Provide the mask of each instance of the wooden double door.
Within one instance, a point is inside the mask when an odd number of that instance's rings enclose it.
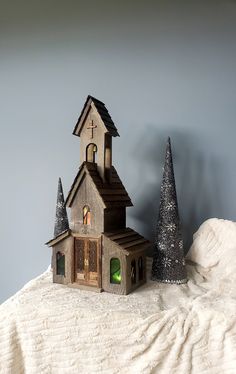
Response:
[[[94,238],[87,238],[81,237],[79,238],[75,238],[75,282],[76,282],[82,285],[86,285],[90,286],[101,287],[101,250],[100,239]]]

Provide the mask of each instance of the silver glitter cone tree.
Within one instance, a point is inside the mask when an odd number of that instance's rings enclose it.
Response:
[[[178,207],[173,166],[170,137],[168,139],[166,150],[165,161],[161,190],[159,214],[152,266],[152,280],[168,283],[175,283],[179,284],[187,282],[184,254],[183,242],[178,211]]]
[[[58,187],[57,201],[56,208],[56,213],[54,231],[54,237],[56,237],[64,231],[68,230],[69,228],[68,218],[64,200],[64,197],[62,185],[61,178],[59,178]]]

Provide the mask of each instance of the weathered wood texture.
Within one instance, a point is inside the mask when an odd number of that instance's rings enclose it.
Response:
[[[115,136],[119,136],[117,129],[104,103],[97,99],[89,95],[87,98],[85,103],[78,120],[75,126],[73,133],[75,135],[80,136],[81,129],[86,118],[89,112],[92,103],[96,108],[98,112],[103,123],[110,135]]]
[[[45,243],[47,245],[51,247],[58,243],[59,242],[63,240],[67,237],[70,236],[71,232],[71,230],[69,229],[61,233],[57,236]]]
[[[126,255],[122,252],[120,250],[114,243],[104,236],[103,237],[102,242],[103,246],[102,267],[102,287],[104,291],[116,294],[123,294],[123,295],[127,294],[127,274],[126,259]],[[121,270],[121,284],[114,284],[110,282],[110,263],[112,258],[117,258],[120,260]]]
[[[106,133],[105,136],[105,152],[104,156],[105,160],[104,167],[105,167],[104,174],[105,178],[103,179],[109,183],[111,183],[112,179],[112,136]]]
[[[56,283],[66,284],[71,283],[71,282],[74,278],[74,238],[70,235],[70,236],[65,238],[53,246],[52,264],[53,272],[53,282]],[[57,274],[57,261],[56,257],[58,252],[64,253],[65,257],[65,276]]]
[[[94,287],[101,288],[101,238],[97,239],[98,238],[93,238],[77,237],[74,242],[75,248],[74,254],[75,258],[74,264],[75,264],[74,268],[75,272],[75,282],[79,285],[85,285]]]
[[[89,96],[85,104],[74,130],[74,134],[81,137],[80,152],[80,159],[81,165],[66,199],[66,204],[71,210],[70,230],[46,243],[53,248],[52,264],[53,272],[53,281],[73,287],[84,288],[99,291],[103,290],[108,292],[126,295],[141,285],[146,281],[145,265],[146,259],[145,255],[149,242],[139,234],[130,228],[126,228],[126,207],[133,205],[130,198],[115,169],[112,165],[112,136],[119,136],[117,130],[104,104],[96,99]],[[65,260],[65,275],[57,273],[57,252],[60,259]],[[62,259],[61,253],[66,256]],[[59,273],[63,272],[60,267]]]
[[[146,250],[144,250],[140,253],[127,256],[126,262],[127,270],[127,281],[126,285],[127,289],[127,294],[134,291],[137,288],[146,282]],[[135,279],[134,283],[132,283],[131,276],[131,264],[133,260],[135,263]],[[143,275],[142,279],[139,279],[139,274],[138,263],[140,258],[142,258],[142,263]]]
[[[92,143],[97,146],[97,151],[95,157],[95,162],[97,163],[98,171],[104,182],[106,179],[106,174],[105,170],[107,169],[105,166],[106,140],[105,142],[107,130],[94,104],[91,102],[91,106],[83,125],[80,135],[81,140],[80,147],[80,161],[81,165],[84,161],[89,161],[87,158],[87,149],[88,145]],[[93,133],[88,130],[92,123],[97,128],[94,128]],[[111,135],[110,138],[110,149],[111,147]],[[110,164],[111,166],[111,159]]]
[[[65,237],[52,246],[52,258],[53,280],[54,283],[58,283],[66,285],[73,287],[82,288],[79,286],[88,286],[97,289],[94,291],[101,290],[101,237],[93,238],[89,238],[86,236],[76,236],[74,237],[71,232],[70,236]],[[78,255],[77,251],[78,247],[78,242],[84,242],[83,250],[84,248],[83,259],[83,270],[84,276],[80,277],[79,270],[78,269]],[[57,254],[59,253],[65,255],[65,274],[61,275],[57,274]]]
[[[72,231],[90,236],[100,233],[104,231],[104,208],[102,200],[94,184],[89,175],[85,173],[84,177],[78,189],[71,206],[71,220],[70,225]],[[85,205],[88,205],[90,209],[90,218],[91,222],[87,225],[83,224],[83,209]]]
[[[146,282],[146,250],[145,248],[141,251],[131,253],[127,255],[118,244],[103,235],[103,246],[102,269],[102,288],[107,292],[118,294],[128,294],[138,287]],[[114,284],[110,282],[111,275],[110,270],[111,258],[117,258],[120,260],[121,270],[121,284]],[[133,283],[132,281],[131,271],[132,269],[131,264],[134,260],[135,268],[135,275]],[[139,264],[140,258],[142,261],[142,276],[139,268]]]
[[[73,182],[69,192],[65,203],[69,207],[71,207],[76,194],[85,175],[85,173],[89,175],[94,183],[94,185],[99,193],[104,205],[104,208],[112,208],[132,206],[133,205],[130,198],[117,173],[114,167],[112,165],[111,174],[111,183],[103,182],[98,172],[96,163],[84,162],[81,166]]]

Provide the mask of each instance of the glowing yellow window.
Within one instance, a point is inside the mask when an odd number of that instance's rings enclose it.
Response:
[[[91,217],[90,208],[86,205],[85,207],[84,205],[83,212],[83,224],[86,225],[90,225],[91,223]]]

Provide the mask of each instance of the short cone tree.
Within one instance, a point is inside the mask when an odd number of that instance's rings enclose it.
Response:
[[[59,178],[58,187],[57,201],[56,208],[56,213],[54,231],[54,237],[56,237],[62,233],[63,232],[69,229],[69,226],[67,213],[64,200],[64,197],[62,185],[61,178]]]

